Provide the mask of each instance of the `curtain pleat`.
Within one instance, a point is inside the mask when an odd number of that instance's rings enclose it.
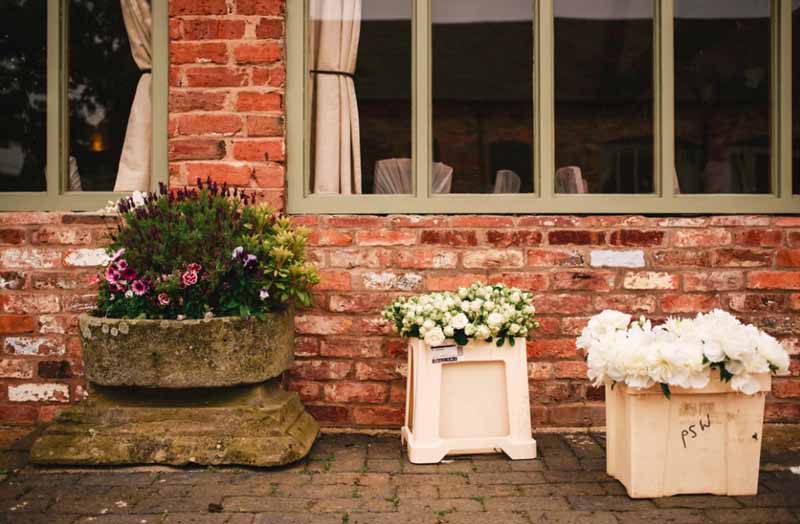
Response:
[[[312,85],[313,181],[313,192],[317,194],[357,194],[362,192],[360,129],[358,107],[354,81],[351,75],[355,73],[360,35],[361,15],[361,0],[312,0],[310,5],[311,21],[311,69],[318,72],[312,73]]]
[[[120,0],[124,20],[133,58],[139,68],[143,72],[136,89],[129,117],[115,185],[115,191],[147,191],[150,187],[152,130],[152,76],[150,72],[152,65],[152,20],[149,0]]]

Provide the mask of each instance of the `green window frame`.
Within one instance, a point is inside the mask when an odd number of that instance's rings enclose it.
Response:
[[[791,78],[792,0],[771,0],[771,194],[675,194],[675,143],[674,0],[654,0],[654,192],[650,194],[559,194],[555,192],[554,127],[554,0],[531,0],[534,17],[533,169],[535,192],[526,194],[433,194],[430,188],[432,158],[431,19],[431,0],[413,0],[412,41],[412,154],[414,169],[414,190],[410,195],[316,195],[309,192],[310,147],[308,139],[307,28],[308,0],[288,1],[287,6],[287,87],[286,92],[287,134],[288,212],[293,213],[471,213],[640,213],[651,214],[800,213],[800,195],[792,195]]]
[[[109,200],[116,200],[130,193],[107,191],[69,191],[67,183],[69,147],[68,96],[68,0],[47,0],[47,99],[46,192],[10,192],[0,193],[0,211],[94,211],[103,208]],[[151,189],[157,189],[159,182],[168,182],[167,148],[168,110],[168,48],[169,44],[167,0],[153,0],[151,5],[153,50],[152,77],[152,110]]]

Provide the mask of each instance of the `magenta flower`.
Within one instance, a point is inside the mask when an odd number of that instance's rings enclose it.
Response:
[[[140,296],[144,295],[147,292],[148,288],[147,284],[141,280],[135,280],[131,285],[131,289],[135,295]]]
[[[112,255],[111,262],[116,262],[125,252],[125,250],[126,249],[122,248],[118,250]]]
[[[128,267],[125,271],[123,271],[121,275],[123,279],[130,282],[136,279],[138,274],[132,268]]]
[[[117,270],[123,272],[127,271],[129,269],[129,265],[126,260],[122,259],[121,259],[117,261],[115,265]]]
[[[188,271],[183,274],[181,279],[184,286],[188,287],[193,285],[197,283],[198,279],[198,273],[193,271]]]
[[[106,268],[105,277],[106,281],[110,283],[115,283],[121,276],[119,272],[111,266]]]
[[[200,264],[196,263],[192,263],[187,266],[187,271],[199,273],[201,271],[202,267]]]
[[[165,293],[160,293],[157,298],[158,302],[161,306],[167,306],[170,304],[171,300],[169,296]]]

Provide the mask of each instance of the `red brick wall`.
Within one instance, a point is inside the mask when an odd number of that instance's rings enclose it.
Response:
[[[314,229],[311,253],[321,268],[323,281],[317,292],[317,306],[297,316],[297,365],[288,379],[323,424],[367,427],[399,425],[402,420],[405,359],[403,346],[379,317],[380,308],[397,294],[451,288],[478,279],[501,281],[535,291],[542,327],[528,347],[533,414],[536,425],[571,426],[603,423],[601,392],[589,387],[573,340],[588,316],[610,306],[660,317],[722,306],[780,336],[794,354],[792,377],[776,379],[767,411],[769,421],[800,421],[800,219],[762,216],[649,218],[638,216],[461,216],[303,216],[296,219]],[[279,208],[284,200],[285,176],[283,104],[283,0],[171,0],[172,67],[170,74],[170,182],[175,187],[205,176],[252,189]],[[27,424],[49,419],[58,409],[83,397],[80,345],[76,335],[75,315],[91,308],[95,296],[88,281],[106,234],[105,220],[98,216],[57,213],[1,213],[0,228],[0,423]],[[607,262],[642,267],[593,267],[604,256]]]
[[[776,378],[767,411],[769,421],[800,422],[800,218],[753,216],[665,218],[634,216],[303,216],[297,220],[314,228],[312,254],[324,275],[314,310],[302,313],[297,319],[297,366],[291,374],[291,387],[300,392],[310,409],[325,424],[368,426],[399,426],[403,417],[406,360],[404,345],[380,318],[381,307],[400,294],[450,289],[476,281],[503,282],[533,291],[541,326],[528,345],[530,388],[534,425],[581,426],[603,423],[603,392],[587,384],[583,360],[573,342],[589,317],[605,308],[617,308],[657,319],[672,315],[690,315],[720,306],[782,338],[793,355],[792,378]]]

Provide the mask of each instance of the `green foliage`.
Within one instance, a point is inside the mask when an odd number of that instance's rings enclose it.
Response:
[[[159,193],[139,194],[121,200],[117,205],[123,221],[114,234],[109,248],[110,262],[101,276],[97,314],[114,318],[201,318],[205,316],[234,316],[262,318],[268,312],[285,308],[294,302],[308,307],[312,300],[310,289],[319,279],[315,268],[305,261],[305,250],[308,233],[304,228],[293,228],[288,218],[273,213],[266,205],[255,205],[254,199],[244,193],[208,182],[204,185],[198,179],[198,188],[168,191],[163,186]]]

